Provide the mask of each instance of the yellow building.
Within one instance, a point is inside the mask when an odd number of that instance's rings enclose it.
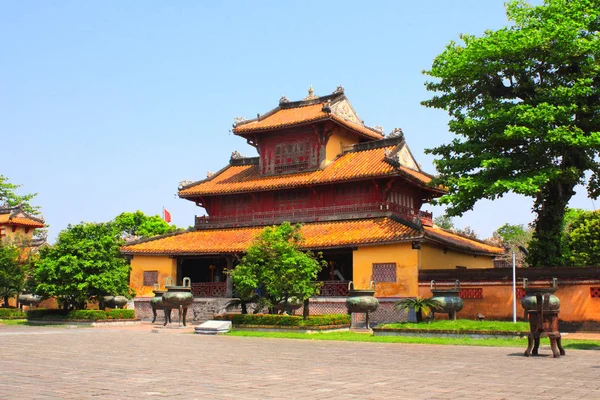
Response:
[[[318,304],[330,311],[343,304],[335,298],[346,296],[349,281],[353,281],[356,288],[367,288],[372,280],[377,286],[376,296],[382,300],[418,296],[418,271],[423,269],[458,268],[492,268],[494,257],[505,252],[502,248],[455,234],[434,226],[431,214],[421,210],[423,204],[444,193],[444,189],[431,185],[432,176],[423,171],[412,155],[401,130],[397,128],[385,137],[381,128],[371,128],[362,122],[346,97],[343,88],[339,87],[330,95],[319,97],[310,91],[304,100],[292,102],[283,97],[276,108],[252,120],[236,119],[233,132],[258,150],[259,157],[244,157],[234,151],[228,165],[205,179],[180,185],[179,196],[205,209],[207,216],[196,217],[194,230],[140,241],[122,248],[122,253],[131,257],[131,286],[137,291],[136,308],[151,296],[153,283],[163,284],[169,275],[180,283],[183,277],[191,277],[193,293],[199,298],[231,297],[232,287],[224,270],[233,268],[263,227],[285,221],[303,223],[304,248],[322,252],[328,263],[318,278],[324,283]]]
[[[32,216],[26,213],[19,207],[5,207],[0,209],[0,239],[15,240],[21,238],[31,240],[35,229],[42,228],[45,226],[44,220],[40,218]]]

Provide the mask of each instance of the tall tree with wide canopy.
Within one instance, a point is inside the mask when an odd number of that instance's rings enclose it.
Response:
[[[9,179],[3,175],[0,175],[0,207],[13,207],[21,205],[22,210],[30,214],[35,215],[40,214],[40,207],[31,205],[30,201],[37,195],[37,193],[25,194],[21,195],[17,194],[17,189],[23,185],[12,184]]]
[[[460,215],[471,209],[479,199],[496,199],[511,191],[534,198],[533,212],[537,213],[528,263],[533,266],[561,265],[561,232],[564,213],[577,185],[585,182],[587,172],[591,173],[587,187],[590,197],[597,198],[600,193],[600,15],[600,0],[545,0],[541,6],[532,6],[522,1],[511,1],[506,4],[507,16],[512,25],[496,31],[487,31],[480,37],[461,35],[462,44],[451,42],[442,54],[436,57],[430,70],[423,73],[435,79],[426,83],[426,88],[436,94],[431,99],[423,102],[425,106],[446,110],[450,114],[449,130],[457,136],[451,143],[426,150],[436,156],[435,163],[440,175],[433,183],[446,185],[449,193],[439,199],[439,203],[448,204],[448,215]]]
[[[309,251],[302,251],[299,246],[303,240],[300,230],[300,225],[293,225],[285,221],[281,226],[266,227],[249,248],[239,264],[230,272],[238,293],[245,293],[247,299],[256,290],[259,294],[260,299],[259,303],[267,306],[270,312],[275,312],[275,306],[283,304],[285,306],[289,299],[296,298],[301,301],[305,301],[318,292],[318,284],[315,282],[319,271],[327,264],[321,259]]]

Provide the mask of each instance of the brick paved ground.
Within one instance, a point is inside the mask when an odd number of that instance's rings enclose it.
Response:
[[[567,356],[560,359],[551,359],[548,346],[541,347],[542,357],[526,358],[522,356],[523,349],[311,341],[191,335],[189,330],[154,329],[146,324],[137,327],[93,328],[76,328],[0,326],[0,399],[81,399],[85,398],[122,399],[178,398],[193,399],[502,399],[600,399],[600,351],[568,351]]]

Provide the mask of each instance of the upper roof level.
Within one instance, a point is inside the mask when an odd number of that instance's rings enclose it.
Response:
[[[284,189],[379,178],[392,177],[396,176],[430,193],[433,198],[444,193],[444,188],[429,186],[432,176],[422,171],[412,156],[402,136],[352,145],[347,148],[330,163],[321,169],[310,171],[270,176],[262,175],[259,168],[258,157],[250,158],[244,158],[235,152],[227,166],[203,180],[195,182],[183,183],[179,188],[179,197],[191,199],[201,196],[208,196]]]
[[[382,129],[368,127],[358,116],[354,109],[344,94],[344,89],[341,85],[330,95],[320,97],[315,95],[311,86],[307,97],[300,101],[289,101],[285,96],[280,99],[279,106],[262,115],[258,115],[255,119],[247,120],[240,118],[235,119],[233,133],[244,137],[253,142],[255,134],[281,129],[300,126],[318,122],[331,121],[359,135],[363,140],[375,140],[384,138]]]
[[[17,206],[18,207],[4,207],[0,208],[0,225],[5,225],[20,226],[32,228],[43,228],[45,224],[44,220],[40,218],[32,216],[24,212],[21,207]]]

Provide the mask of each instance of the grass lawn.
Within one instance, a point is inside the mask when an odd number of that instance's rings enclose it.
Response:
[[[527,346],[527,338],[511,338],[475,339],[467,337],[461,338],[442,338],[422,337],[416,336],[412,337],[394,336],[373,336],[369,334],[345,331],[341,332],[317,333],[285,332],[263,332],[253,331],[233,330],[226,335],[242,337],[276,338],[287,339],[322,340],[364,342],[387,343],[437,344],[435,345],[457,345],[503,347],[515,347],[520,348],[524,351]],[[580,349],[584,350],[600,348],[600,341],[578,340],[573,340],[563,339],[562,344],[565,349]],[[541,346],[549,345],[548,339],[541,339]]]
[[[506,321],[478,321],[462,319],[454,321],[446,320],[435,320],[428,324],[426,323],[396,323],[379,325],[378,327],[385,328],[405,329],[410,330],[429,330],[434,331],[438,330],[455,331],[486,331],[519,332],[529,332],[529,322],[519,322],[515,323]]]

